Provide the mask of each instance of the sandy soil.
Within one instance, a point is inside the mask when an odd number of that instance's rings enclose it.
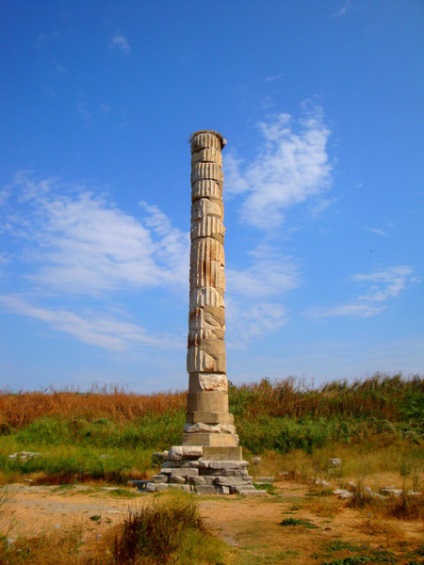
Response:
[[[399,556],[399,563],[407,563],[403,558],[407,551],[424,543],[424,523],[419,521],[385,520],[368,512],[346,508],[346,503],[333,496],[312,497],[307,486],[294,482],[277,483],[275,494],[258,497],[215,496],[199,498],[200,512],[211,529],[228,544],[232,547],[233,562],[250,564],[259,563],[317,564],[326,561],[329,545],[335,541],[381,549],[389,549]],[[11,540],[19,536],[31,536],[56,530],[66,531],[76,525],[82,527],[86,541],[100,539],[115,524],[122,522],[130,509],[134,510],[152,495],[139,493],[132,489],[118,489],[110,487],[68,486],[64,487],[13,485],[6,488],[11,502],[4,506],[1,527]],[[299,526],[281,527],[281,520],[290,517],[309,521],[313,528]]]

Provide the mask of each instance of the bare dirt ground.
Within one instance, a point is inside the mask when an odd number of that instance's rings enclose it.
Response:
[[[347,508],[346,503],[335,496],[314,496],[308,486],[295,482],[285,481],[275,485],[276,489],[272,495],[249,497],[225,496],[199,497],[200,512],[212,531],[230,546],[227,562],[246,565],[287,563],[296,565],[329,563],[352,555],[373,552],[373,563],[424,563],[424,557],[417,558],[424,546],[424,525],[422,521],[409,521],[382,518],[367,511]],[[65,532],[76,526],[83,528],[85,542],[91,545],[104,537],[114,524],[121,523],[130,509],[135,510],[153,495],[138,493],[133,489],[91,486],[39,486],[13,485],[6,488],[10,501],[3,512],[0,528],[12,540],[20,536],[32,536],[57,530]],[[294,524],[282,526],[281,521],[292,517]],[[391,561],[384,560],[385,552],[389,552]]]

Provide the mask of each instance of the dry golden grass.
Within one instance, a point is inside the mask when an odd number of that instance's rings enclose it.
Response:
[[[0,421],[3,426],[10,426],[14,428],[20,428],[40,418],[60,416],[65,419],[71,419],[84,418],[89,421],[107,418],[120,423],[128,422],[138,417],[154,414],[172,413],[185,408],[186,400],[186,394],[182,392],[164,392],[147,395],[142,395],[125,392],[117,388],[108,389],[103,388],[84,393],[73,391],[26,392],[15,394],[4,392],[0,394]]]

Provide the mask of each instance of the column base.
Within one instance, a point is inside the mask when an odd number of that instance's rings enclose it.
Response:
[[[239,437],[235,434],[207,433],[183,433],[183,439],[182,446],[203,446],[208,447],[212,446],[217,447],[237,447],[239,442]]]

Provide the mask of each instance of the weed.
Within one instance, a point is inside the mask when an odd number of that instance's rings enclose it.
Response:
[[[290,518],[286,518],[286,519],[281,520],[280,525],[285,526],[301,526],[310,529],[314,529],[318,527],[310,521],[306,519]]]
[[[424,518],[424,496],[420,495],[412,496],[403,491],[400,497],[390,497],[385,504],[385,514],[388,516],[403,519],[420,519]]]
[[[363,550],[365,548],[362,546],[358,546],[341,540],[337,540],[328,545],[328,549],[329,551],[336,552],[344,550],[346,550],[350,552],[355,552]]]
[[[368,535],[374,536],[389,535],[395,538],[398,534],[397,528],[390,523],[382,519],[377,516],[370,516],[362,521],[359,526],[359,530]]]
[[[44,534],[30,538],[19,538],[11,544],[0,544],[0,563],[7,565],[20,565],[24,563],[31,563],[35,565],[63,565],[71,563],[83,563],[79,556],[79,552],[83,541],[83,533],[81,528],[73,528],[72,530],[60,533],[56,532],[53,534]]]
[[[205,529],[198,513],[198,506],[192,498],[178,495],[156,498],[153,503],[149,503],[136,512],[131,512],[125,521],[122,530],[116,535],[113,551],[115,561],[119,564],[128,564],[137,563],[140,557],[155,560],[154,562],[160,564],[167,564],[174,553],[181,550],[186,535],[189,529],[203,533]]]

